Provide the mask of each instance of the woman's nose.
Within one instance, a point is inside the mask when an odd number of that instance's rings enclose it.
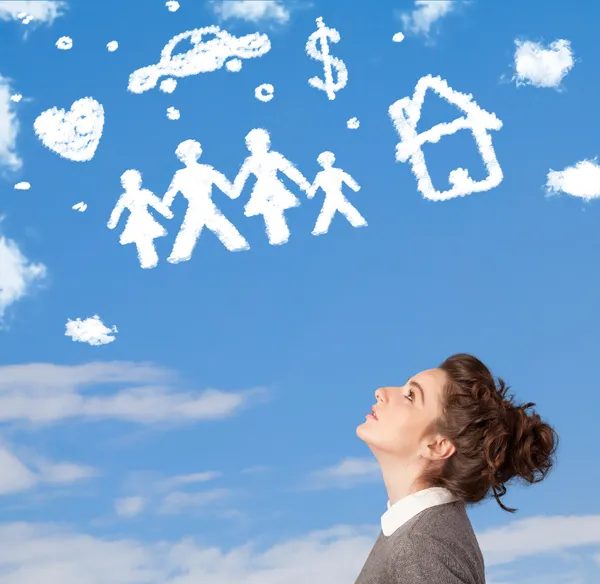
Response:
[[[380,388],[375,391],[375,397],[378,402],[380,401],[384,401],[384,389],[382,388]]]

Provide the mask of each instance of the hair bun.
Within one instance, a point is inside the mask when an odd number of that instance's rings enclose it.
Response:
[[[513,440],[510,459],[511,465],[511,475],[518,476],[529,483],[536,483],[541,481],[549,471],[552,465],[549,459],[558,445],[553,430],[542,421],[538,413],[534,411],[530,414],[525,411],[529,408],[535,406],[534,402],[520,406],[513,406],[508,411],[508,419],[512,425],[511,434]]]
[[[458,353],[447,358],[439,367],[447,377],[444,389],[442,413],[436,423],[437,432],[446,437],[455,447],[455,452],[445,463],[441,469],[433,467],[423,475],[424,483],[448,488],[466,502],[478,502],[486,498],[491,489],[501,509],[511,512],[517,511],[504,505],[500,499],[506,492],[506,485],[513,477],[518,477],[529,483],[540,482],[553,466],[553,455],[558,445],[558,436],[550,425],[542,421],[537,413],[527,411],[535,403],[515,404],[513,396],[507,396],[509,386],[499,377],[495,378],[487,367],[473,355]]]

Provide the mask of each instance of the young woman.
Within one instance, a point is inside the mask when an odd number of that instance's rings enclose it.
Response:
[[[380,465],[388,496],[388,509],[381,518],[381,532],[355,584],[485,584],[484,560],[466,511],[466,505],[477,503],[493,495],[502,509],[511,512],[517,511],[504,506],[500,499],[506,492],[506,484],[516,476],[532,484],[542,481],[555,463],[553,459],[558,443],[558,436],[553,428],[542,421],[536,412],[526,412],[534,403],[519,405],[506,396],[508,388],[502,379],[495,380],[488,368],[478,359],[468,354],[456,354],[445,360],[438,368],[423,371],[412,377],[401,387],[382,387],[375,392],[376,404],[364,423],[357,428],[357,434],[370,448]]]

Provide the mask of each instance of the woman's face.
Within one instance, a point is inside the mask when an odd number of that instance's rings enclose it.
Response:
[[[432,425],[441,413],[441,405],[446,375],[441,369],[429,369],[412,376],[403,386],[392,386],[379,388],[375,393],[376,403],[373,409],[375,417],[371,415],[357,428],[357,434],[371,449],[375,453],[380,452],[408,462],[427,452],[427,438],[431,436]]]

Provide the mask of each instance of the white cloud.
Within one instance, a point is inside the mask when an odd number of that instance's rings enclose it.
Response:
[[[429,36],[432,26],[446,16],[456,9],[461,2],[460,0],[415,0],[415,7],[412,12],[402,13],[399,15],[404,27],[404,31],[412,33],[416,35]]]
[[[19,365],[9,365],[0,367],[0,392],[5,391],[11,387],[18,389],[36,388],[41,389],[46,388],[50,393],[62,387],[88,386],[103,383],[144,383],[165,382],[175,379],[175,374],[167,369],[159,367],[150,363],[138,363],[123,361],[116,362],[91,362],[86,364],[73,366],[56,365],[48,363],[35,363]]]
[[[231,492],[225,489],[215,489],[211,491],[195,492],[184,492],[176,489],[200,483],[204,483],[221,477],[221,473],[217,471],[209,471],[177,475],[165,478],[161,478],[157,473],[150,471],[135,471],[130,474],[125,487],[130,495],[114,502],[117,515],[124,516],[132,516],[140,514],[144,510],[153,510],[160,514],[167,515],[179,514],[188,511],[199,510],[208,504],[225,498]]]
[[[22,161],[16,153],[16,141],[19,130],[19,123],[14,108],[15,100],[11,99],[14,94],[11,88],[8,80],[0,75],[0,167],[5,167],[12,171],[17,170],[22,167]]]
[[[287,23],[290,18],[290,14],[289,10],[281,0],[216,0],[211,3],[214,12],[223,20],[234,19],[239,19],[252,22],[256,22],[268,20],[274,21],[281,24]]]
[[[262,466],[258,465],[260,466],[255,466],[242,469],[240,472],[242,474],[254,474],[259,473],[266,472],[271,470],[271,468],[266,466]]]
[[[133,517],[139,515],[143,510],[146,504],[146,500],[140,496],[132,496],[119,499],[115,502],[115,512],[122,517]]]
[[[46,461],[41,461],[37,464],[40,480],[45,483],[56,484],[70,484],[77,481],[83,480],[97,476],[100,473],[93,467],[76,464],[68,462],[61,462],[57,463]]]
[[[43,264],[30,262],[24,255],[15,241],[0,234],[0,324],[7,309],[28,294],[35,284],[45,277],[47,269]]]
[[[575,165],[567,168],[562,171],[556,171],[550,170],[547,176],[546,191],[553,193],[563,192],[581,198],[590,200],[594,198],[600,197],[600,167],[595,160],[584,160],[579,162]]]
[[[98,472],[94,468],[67,462],[53,462],[40,457],[33,457],[29,460],[24,461],[19,458],[5,446],[0,446],[0,496],[27,490],[39,484],[69,484],[96,476]]]
[[[522,558],[543,554],[557,555],[560,551],[583,546],[600,546],[600,515],[573,515],[571,516],[537,516],[513,521],[502,527],[492,528],[477,534],[478,539],[488,567],[509,563]]]
[[[374,458],[346,458],[334,466],[315,471],[310,475],[306,484],[300,488],[311,490],[333,488],[348,488],[360,484],[377,480],[381,480],[380,466]]]
[[[3,447],[0,447],[0,495],[18,492],[31,488],[38,482],[35,474],[13,454]]]
[[[214,389],[199,391],[179,391],[159,383],[170,377],[167,372],[151,365],[122,362],[107,362],[73,366],[59,366],[51,364],[39,364],[0,366],[0,421],[12,421],[21,420],[33,423],[54,422],[65,419],[79,418],[88,419],[117,419],[144,424],[167,422],[188,422],[227,418],[267,395],[265,390],[260,388],[235,392],[226,392]],[[125,383],[124,382],[144,383],[144,385],[123,389],[110,393],[104,388],[98,393],[83,388],[95,384]]]
[[[173,515],[180,514],[184,512],[199,511],[206,507],[226,498],[231,492],[227,489],[213,489],[213,490],[189,493],[190,492],[174,491],[165,496],[157,510],[160,515]]]
[[[67,319],[65,336],[71,337],[74,342],[85,342],[92,346],[100,346],[112,342],[116,339],[112,334],[118,332],[116,326],[108,327],[103,323],[98,315],[82,320],[80,317],[75,320]]]
[[[66,2],[59,0],[37,0],[15,1],[11,0],[9,1],[0,1],[0,20],[22,20],[21,14],[25,13],[33,18],[33,22],[43,22],[51,25],[55,19],[62,15],[66,6]]]
[[[224,551],[216,546],[203,547],[191,536],[180,540],[151,542],[132,539],[100,538],[50,524],[30,524],[21,522],[0,524],[0,583],[5,584],[136,584],[150,582],[154,584],[282,584],[306,584],[346,584],[355,580],[374,543],[380,528],[378,524],[367,526],[336,526],[283,541],[261,551],[253,541]],[[492,578],[498,566],[505,566],[520,558],[551,554],[560,559],[560,553],[581,546],[600,546],[600,515],[563,517],[535,517],[510,523],[504,527],[491,529],[478,535],[488,569],[492,567],[492,574],[486,579],[494,583],[514,581],[513,578]],[[520,568],[518,582],[532,582]],[[553,579],[545,580],[542,574],[536,574],[541,582],[559,582]]]
[[[158,482],[157,489],[161,491],[167,491],[180,486],[205,482],[219,478],[222,474],[217,471],[208,471],[204,472],[187,474],[173,476]]]
[[[560,39],[553,42],[546,49],[538,42],[515,40],[516,48],[514,57],[515,73],[513,78],[517,86],[530,85],[541,88],[555,88],[559,86],[562,80],[574,66],[574,59],[569,40]]]

